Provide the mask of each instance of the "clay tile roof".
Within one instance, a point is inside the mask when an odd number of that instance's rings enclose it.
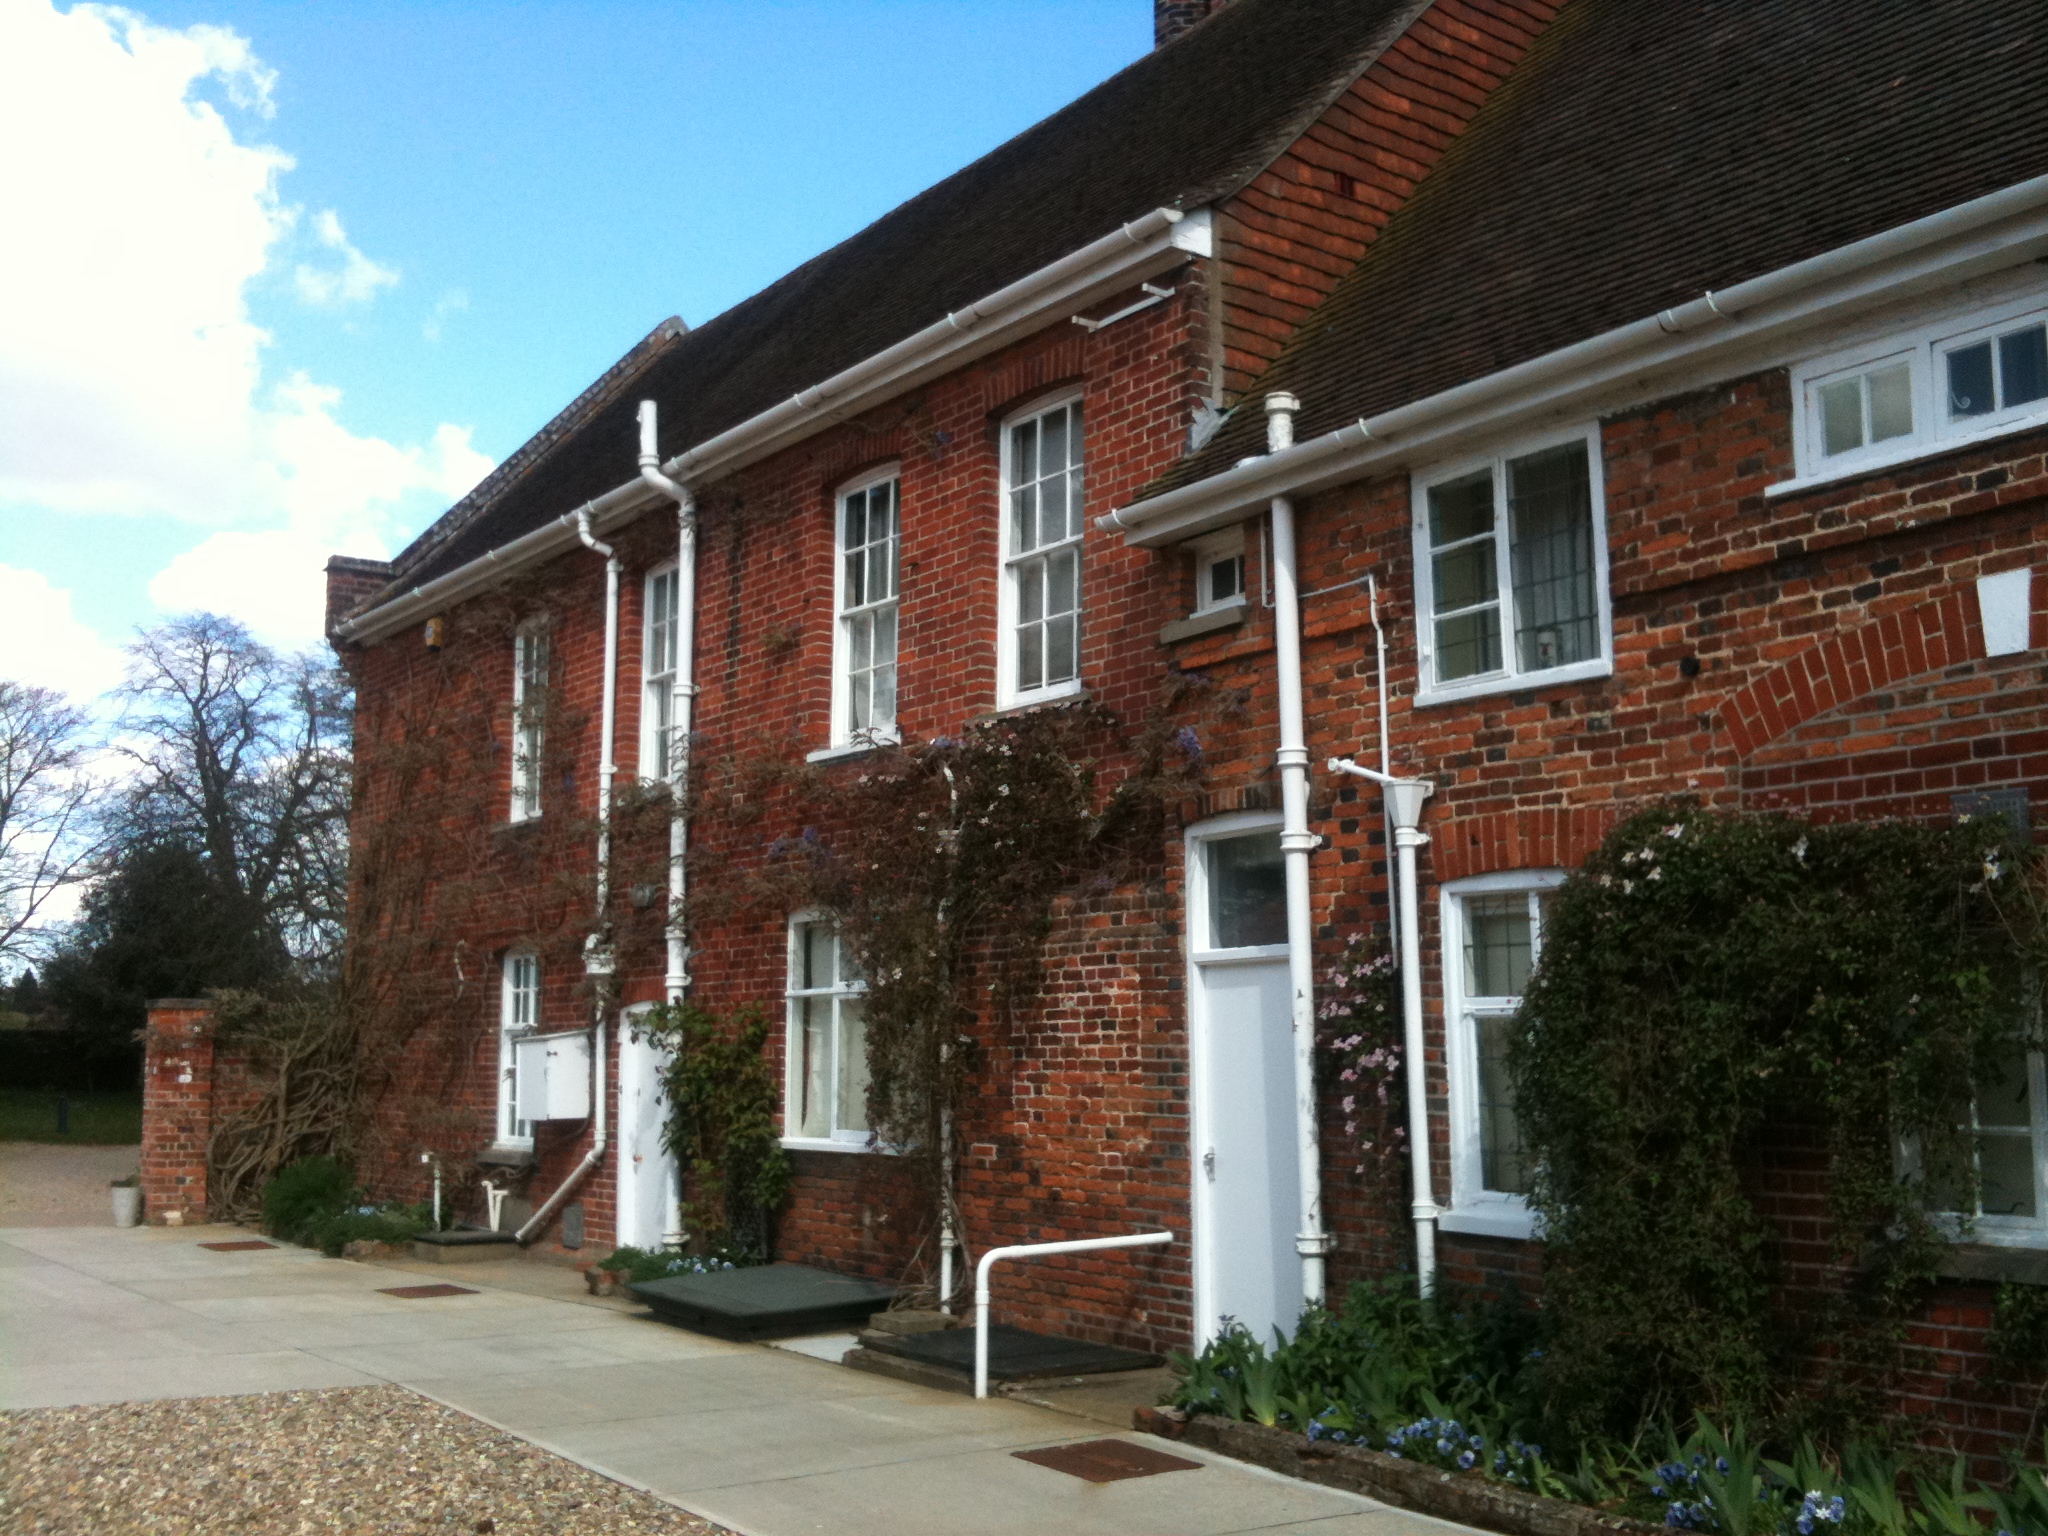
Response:
[[[1570,0],[1374,245],[1262,377],[1258,391],[1290,389],[1304,400],[1296,435],[1302,440],[1440,392],[1700,296],[2048,172],[2048,7],[2039,0]],[[1151,494],[1217,472],[1264,448],[1264,414],[1247,408],[1151,489]]]
[[[632,396],[603,403],[511,481],[475,493],[394,562],[406,588],[448,571],[632,478],[637,451],[636,400],[650,396],[661,402],[662,452],[672,457],[1158,207],[1202,207],[1241,188],[1307,129],[1423,8],[1427,0],[1237,0],[1227,8],[1123,70],[1072,103],[722,314],[669,343],[637,374]]]

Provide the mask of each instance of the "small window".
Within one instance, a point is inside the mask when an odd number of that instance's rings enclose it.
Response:
[[[865,1045],[864,986],[852,968],[835,928],[823,919],[801,919],[790,927],[785,1140],[841,1150],[865,1149],[871,1145],[866,1102],[869,1077]]]
[[[1951,420],[1995,416],[2048,398],[2048,324],[2036,323],[1948,350],[1945,356],[1948,407]]]
[[[895,740],[896,728],[900,529],[900,483],[894,475],[842,492],[838,499],[838,564],[834,744]]]
[[[673,567],[652,573],[646,578],[643,650],[643,688],[641,778],[668,781],[679,765],[675,755],[675,689],[679,649],[679,572]]]
[[[2048,316],[2038,295],[1890,335],[1857,350],[1800,365],[1791,370],[1801,409],[1794,450],[1799,478],[1790,485],[1901,463],[1939,449],[2048,420]]]
[[[1242,524],[1193,542],[1197,597],[1191,613],[1201,615],[1244,605],[1247,589],[1245,539]]]
[[[1209,839],[1202,844],[1206,861],[1208,949],[1230,949],[1283,945],[1288,941],[1287,908],[1283,854],[1277,829],[1239,836]]]
[[[513,701],[513,749],[510,816],[514,822],[540,816],[549,658],[549,642],[545,630],[529,627],[516,635]]]
[[[1969,1123],[1958,1127],[1965,1139],[1970,1190],[1943,1190],[1936,1204],[1968,1217],[1975,1240],[2005,1245],[2048,1246],[2048,1119],[2048,1084],[2042,1054],[2017,1043],[1984,1069],[1973,1093]]]
[[[530,1146],[533,1138],[532,1123],[516,1118],[518,1080],[515,1042],[535,1032],[539,1024],[540,992],[540,968],[538,958],[530,953],[512,952],[504,959],[499,1040],[499,1090],[497,1098],[497,1142],[503,1146]]]
[[[1540,676],[1562,680],[1603,674],[1611,668],[1602,502],[1594,468],[1599,464],[1597,432],[1418,481],[1417,536],[1423,569],[1424,633],[1430,693],[1453,696],[1507,686]]]
[[[1453,1198],[1447,1228],[1525,1237],[1532,1227],[1527,1202],[1533,1171],[1516,1113],[1507,1060],[1521,998],[1540,953],[1544,898],[1563,877],[1552,872],[1528,872],[1484,877],[1447,886],[1444,899],[1448,1041]]]
[[[1000,702],[1007,705],[1074,692],[1079,688],[1080,609],[1083,496],[1081,404],[1073,399],[1007,424],[1003,447],[1004,545]]]

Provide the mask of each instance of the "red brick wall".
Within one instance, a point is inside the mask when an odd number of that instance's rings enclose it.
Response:
[[[145,1220],[153,1224],[170,1225],[205,1222],[208,1212],[206,1154],[213,1121],[214,1064],[213,1019],[210,1004],[195,1000],[165,1000],[150,1003],[145,1037],[143,1125],[140,1170]]]

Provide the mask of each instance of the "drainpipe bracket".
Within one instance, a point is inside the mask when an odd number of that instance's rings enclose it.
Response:
[[[1298,1255],[1305,1258],[1325,1256],[1338,1248],[1338,1241],[1334,1234],[1327,1233],[1299,1234],[1295,1240],[1295,1247]]]
[[[1282,831],[1279,839],[1282,852],[1300,852],[1313,853],[1326,845],[1327,840],[1323,835],[1310,831]]]

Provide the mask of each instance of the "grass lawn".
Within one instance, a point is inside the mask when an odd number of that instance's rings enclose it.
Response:
[[[140,1144],[142,1098],[139,1089],[122,1092],[70,1092],[63,1095],[69,1102],[69,1134],[58,1135],[56,1112],[59,1094],[56,1090],[0,1088],[0,1140],[91,1145],[123,1145]]]

